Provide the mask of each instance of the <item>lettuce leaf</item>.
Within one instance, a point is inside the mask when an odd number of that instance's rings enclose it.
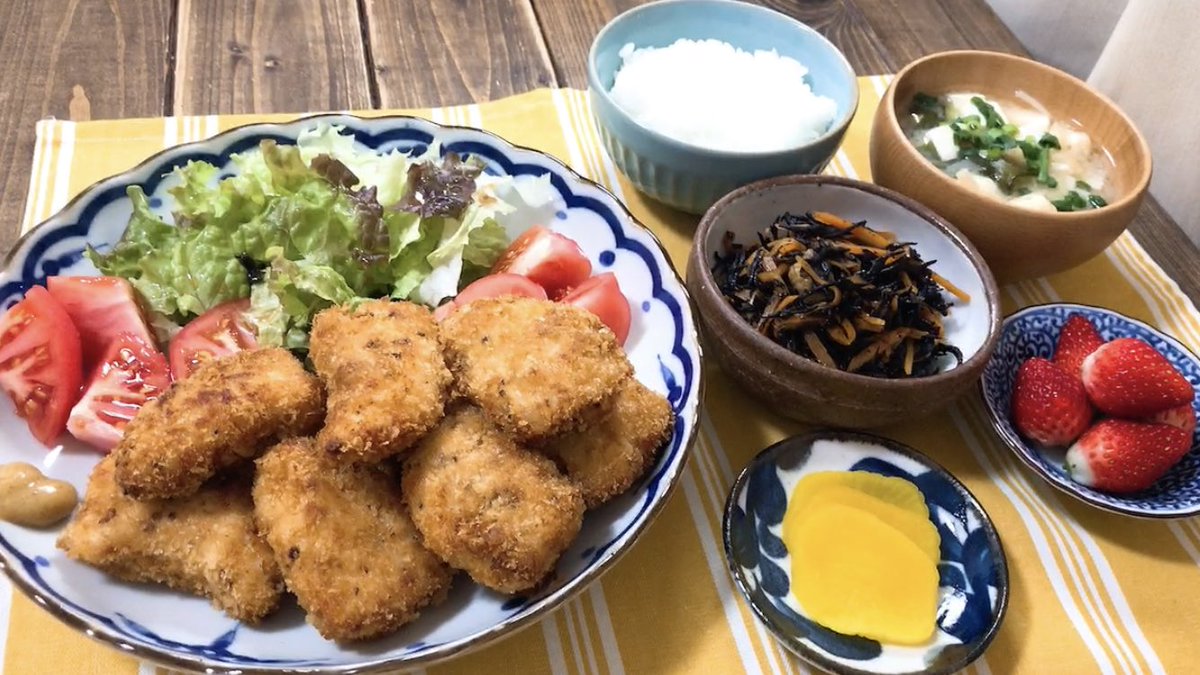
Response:
[[[431,306],[436,306],[446,298],[454,296],[463,284],[464,263],[469,259],[474,267],[490,267],[503,251],[503,246],[495,247],[495,239],[498,235],[497,230],[502,230],[496,220],[497,216],[510,212],[513,207],[497,199],[490,188],[482,188],[475,192],[469,205],[463,210],[461,220],[445,218],[440,240],[436,248],[426,258],[432,269],[412,298]],[[483,230],[477,237],[472,245],[472,235]]]
[[[221,179],[217,167],[200,161],[176,168],[171,177],[172,219],[156,216],[140,186],[128,188],[132,211],[124,236],[108,252],[88,248],[86,255],[102,273],[127,278],[144,298],[157,326],[180,325],[225,300],[251,298],[250,318],[262,344],[305,350],[312,317],[324,308],[378,296],[408,299],[434,306],[489,270],[511,240],[533,224],[549,222],[560,202],[547,177],[534,180],[488,175],[482,162],[444,152],[434,143],[416,158],[396,151],[379,153],[368,150],[339,128],[322,125],[301,133],[295,146],[264,140],[258,148],[232,156],[234,174]]]
[[[273,250],[274,258],[264,275],[263,282],[255,285],[250,295],[251,303],[248,319],[256,329],[258,342],[265,345],[285,347],[296,350],[308,349],[308,330],[316,313],[328,307],[352,302],[358,297],[342,276],[333,268],[305,259],[293,261],[283,257],[281,250]]]
[[[143,297],[152,311],[167,317],[184,317],[198,314],[215,305],[248,295],[249,285],[245,269],[239,261],[235,245],[222,229],[214,227],[172,226],[153,214],[141,186],[132,186],[126,191],[134,208],[129,224],[121,240],[105,255],[90,247],[85,254],[103,274],[125,277]]]

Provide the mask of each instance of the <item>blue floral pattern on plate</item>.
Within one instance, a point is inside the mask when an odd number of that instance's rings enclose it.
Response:
[[[119,239],[131,211],[125,188],[140,184],[160,213],[169,216],[171,170],[193,160],[210,161],[224,172],[232,169],[230,155],[256,147],[263,138],[292,143],[300,131],[321,122],[343,125],[361,147],[421,153],[436,141],[444,152],[468,153],[484,161],[488,172],[533,177],[547,174],[559,198],[551,228],[575,239],[596,266],[605,260],[634,306],[644,309],[634,317],[626,349],[639,380],[668,398],[677,415],[674,431],[648,475],[627,493],[587,515],[582,532],[561,559],[552,580],[534,594],[512,598],[490,593],[460,578],[446,600],[392,636],[361,645],[341,645],[321,639],[294,605],[287,606],[260,626],[241,626],[209,606],[206,601],[150,586],[120,582],[66,558],[53,544],[58,532],[31,530],[0,522],[0,564],[16,586],[67,624],[132,654],[178,668],[214,672],[371,672],[423,665],[482,646],[539,618],[579,592],[627,551],[661,509],[678,480],[695,434],[701,387],[701,356],[688,296],[659,242],[608,192],[544,153],[517,147],[478,129],[443,126],[412,117],[361,118],[325,114],[285,124],[257,124],[234,129],[207,140],[168,149],[126,172],[95,184],[19,242],[0,273],[0,310],[15,304],[27,288],[54,274],[95,275],[96,271],[81,255],[86,244],[102,250]],[[65,437],[61,449],[49,453],[34,440],[10,408],[0,408],[0,461],[28,461],[82,489],[100,455]]]
[[[984,651],[997,631],[1007,607],[1008,587],[1007,562],[997,534],[984,510],[962,484],[929,459],[900,443],[868,434],[834,431],[792,437],[767,448],[745,468],[733,486],[725,511],[724,538],[727,560],[735,581],[757,616],[786,647],[814,666],[840,673],[950,673],[965,667]],[[864,637],[844,635],[828,629],[806,617],[790,593],[790,556],[779,534],[792,487],[805,475],[821,471],[865,471],[912,481],[924,497],[941,540],[937,626],[934,637],[925,645],[907,646],[884,644]]]
[[[1079,304],[1055,303],[1029,307],[1010,315],[1003,323],[1001,336],[993,357],[986,367],[981,382],[983,397],[994,427],[1001,438],[1024,463],[1055,487],[1087,503],[1114,512],[1147,518],[1180,518],[1200,513],[1200,429],[1194,437],[1192,450],[1171,471],[1147,491],[1130,495],[1112,495],[1075,483],[1064,470],[1065,450],[1038,447],[1020,438],[1011,422],[1011,394],[1017,371],[1022,361],[1035,357],[1052,358],[1062,326],[1073,313],[1088,318],[1105,340],[1127,337],[1142,339],[1159,351],[1195,388],[1200,386],[1200,360],[1177,340],[1144,323],[1111,310]],[[1193,399],[1193,410],[1200,415],[1200,400]]]

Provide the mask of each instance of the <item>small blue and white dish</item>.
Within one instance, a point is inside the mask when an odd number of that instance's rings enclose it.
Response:
[[[755,614],[785,647],[813,666],[842,675],[946,674],[961,670],[980,656],[995,637],[1007,609],[1009,586],[1007,562],[998,534],[982,506],[958,480],[927,457],[896,441],[859,432],[825,431],[788,438],[761,451],[737,477],[726,505],[723,531],[726,556],[734,580]],[[780,533],[792,488],[807,474],[824,471],[862,471],[906,479],[920,490],[940,537],[939,594],[935,634],[926,644],[913,646],[888,644],[832,631],[807,618],[790,591],[790,557]]]
[[[459,577],[446,600],[390,636],[362,644],[340,644],[322,639],[292,603],[256,627],[237,623],[203,600],[155,586],[122,582],[67,558],[55,545],[57,529],[37,530],[0,522],[0,567],[20,590],[64,623],[125,653],[177,669],[213,673],[345,673],[394,672],[427,665],[486,645],[538,620],[586,588],[628,551],[660,512],[679,480],[695,434],[701,391],[701,354],[689,298],[661,244],[611,193],[542,152],[516,146],[480,129],[445,126],[406,115],[366,119],[345,115],[319,115],[284,124],[255,124],[236,128],[206,140],[170,148],[123,173],[97,183],[19,241],[0,272],[0,311],[16,303],[27,289],[53,275],[97,275],[96,269],[82,255],[87,244],[102,250],[119,239],[132,211],[126,187],[142,185],[153,209],[170,219],[172,170],[196,159],[211,162],[223,173],[236,171],[231,155],[256,147],[264,139],[293,144],[301,132],[323,123],[342,126],[361,149],[423,153],[435,142],[445,152],[469,155],[485,162],[487,173],[534,177],[547,175],[557,198],[547,226],[575,240],[598,271],[614,272],[633,309],[632,326],[625,348],[638,380],[668,398],[677,416],[673,433],[647,475],[629,491],[587,515],[579,535],[561,558],[551,580],[536,592],[516,597],[501,596]],[[102,455],[65,436],[50,453],[32,438],[11,405],[0,405],[0,462],[25,461],[40,467],[47,475],[71,482],[82,495],[90,472]]]
[[[996,432],[1026,465],[1056,488],[1089,504],[1112,512],[1146,518],[1182,518],[1200,513],[1200,429],[1194,437],[1192,450],[1149,490],[1129,495],[1117,495],[1098,491],[1073,481],[1064,470],[1065,450],[1041,447],[1024,440],[1010,422],[1012,389],[1020,363],[1032,357],[1052,358],[1062,326],[1072,314],[1079,314],[1090,320],[1104,340],[1128,337],[1143,339],[1158,351],[1196,388],[1200,386],[1200,359],[1177,340],[1147,324],[1112,310],[1080,304],[1054,303],[1027,307],[1004,319],[998,345],[983,374],[980,384],[985,404]],[[1200,415],[1200,400],[1193,399],[1193,408]]]

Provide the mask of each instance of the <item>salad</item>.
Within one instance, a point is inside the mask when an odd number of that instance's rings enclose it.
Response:
[[[246,317],[261,345],[305,349],[312,316],[325,307],[371,297],[391,297],[437,306],[467,283],[486,274],[513,238],[554,214],[556,193],[545,176],[537,178],[485,175],[482,163],[450,153],[441,156],[437,143],[419,156],[361,150],[340,128],[323,125],[301,133],[295,146],[283,146],[266,139],[255,150],[233,156],[236,173],[219,179],[217,166],[195,161],[175,170],[173,224],[155,213],[139,185],[128,188],[134,210],[123,237],[109,250],[88,249],[86,255],[102,274],[128,279],[143,299],[159,337],[169,337],[185,323],[222,303],[249,298]]]
[[[133,210],[124,235],[110,248],[89,248],[85,253],[103,277],[50,277],[0,317],[0,385],[37,440],[52,448],[63,431],[104,452],[115,446],[138,411],[208,360],[256,347],[281,346],[305,355],[312,318],[323,309],[383,297],[426,304],[439,320],[476,299],[515,294],[572,304],[595,313],[624,344],[630,329],[631,311],[613,273],[593,275],[591,263],[574,241],[541,225],[551,219],[559,206],[548,177],[490,176],[476,160],[442,152],[436,144],[418,156],[362,150],[337,127],[322,126],[301,133],[294,147],[264,141],[258,148],[231,158],[237,172],[225,177],[210,163],[192,162],[175,170],[171,218],[160,217],[139,185],[128,188]]]

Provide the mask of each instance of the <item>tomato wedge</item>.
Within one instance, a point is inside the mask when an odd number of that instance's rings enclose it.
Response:
[[[138,333],[126,332],[119,334],[111,341],[102,361],[91,377],[79,402],[72,408],[66,425],[71,434],[81,441],[106,452],[114,447],[122,437],[125,427],[146,403],[162,395],[171,385],[170,369],[166,357]]]
[[[604,273],[591,278],[578,286],[561,298],[560,302],[589,310],[600,318],[602,322],[612,330],[620,344],[624,345],[629,333],[631,322],[631,313],[628,301],[621,291],[615,275],[611,273]]]
[[[434,319],[439,322],[459,308],[479,299],[508,296],[515,296],[546,300],[547,294],[543,287],[526,277],[516,274],[502,273],[489,275],[477,280],[466,287],[452,300],[438,307],[434,312]]]
[[[434,321],[440,323],[457,309],[456,303],[452,300],[450,300],[434,309],[433,314]]]
[[[208,360],[230,355],[239,352],[257,348],[255,332],[244,316],[250,305],[249,298],[227,302],[212,308],[187,324],[172,340],[169,347],[170,370],[175,380],[184,380],[194,370]]]
[[[34,286],[26,293],[25,298],[7,311],[0,319],[0,386],[12,399],[18,416],[24,418],[33,436],[47,447],[52,447],[54,441],[64,430],[71,407],[78,398],[82,374],[82,352],[79,334],[67,313],[44,287]]]
[[[79,332],[82,348],[84,372],[90,374],[107,353],[110,344],[120,333],[133,333],[152,346],[156,344],[136,301],[133,288],[129,282],[119,277],[76,277],[56,276],[47,278],[47,289],[53,297],[64,309]]]
[[[541,226],[535,226],[522,234],[509,246],[492,268],[493,274],[504,273],[518,274],[527,277],[544,288],[551,299],[558,299],[570,289],[584,282],[591,275],[592,265],[578,245],[571,239]]]

